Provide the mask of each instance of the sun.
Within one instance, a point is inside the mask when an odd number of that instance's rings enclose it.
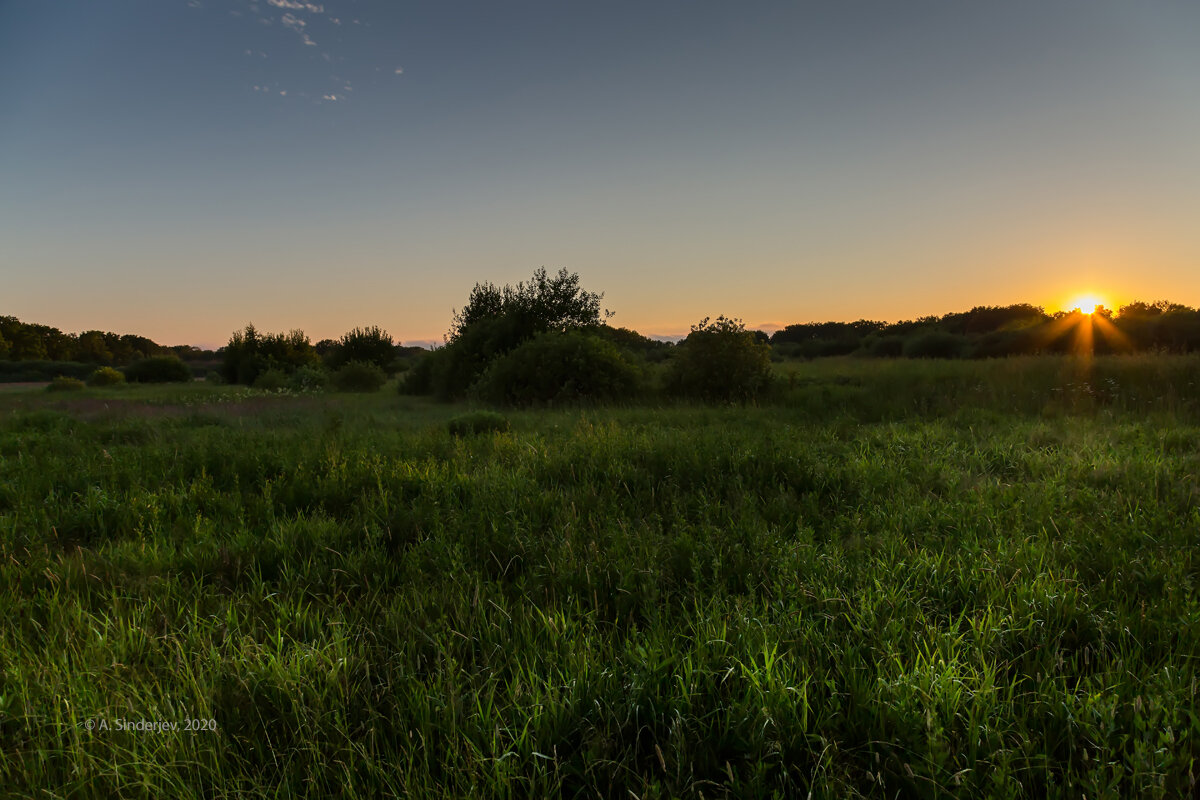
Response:
[[[1086,315],[1093,315],[1099,307],[1103,307],[1104,303],[1102,299],[1094,295],[1089,294],[1076,297],[1067,307]]]

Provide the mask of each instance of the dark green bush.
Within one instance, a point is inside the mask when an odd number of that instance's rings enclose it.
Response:
[[[47,391],[55,392],[66,391],[77,391],[85,388],[85,383],[80,379],[63,376],[57,376],[46,387]]]
[[[472,391],[480,400],[500,405],[550,404],[583,400],[610,400],[630,397],[638,393],[641,370],[614,345],[597,337],[577,332],[560,333],[554,332],[539,335],[495,360],[480,378]]]
[[[48,361],[0,361],[0,382],[34,382],[49,381],[60,375],[82,379],[86,379],[95,369],[95,365],[76,362]]]
[[[110,386],[124,383],[126,379],[124,374],[118,370],[111,367],[100,367],[93,372],[88,380],[88,384],[92,386]]]
[[[262,390],[277,391],[284,389],[288,386],[288,375],[283,371],[277,368],[273,368],[260,373],[256,378],[253,384],[253,388]]]
[[[757,340],[752,332],[746,331],[741,321],[720,316],[714,323],[706,318],[693,328],[690,334],[677,348],[668,372],[668,387],[676,395],[711,401],[744,401],[752,398],[768,385],[770,378],[770,346]]]
[[[233,334],[224,349],[221,375],[226,382],[253,385],[260,374],[272,369],[278,369],[288,374],[301,367],[317,365],[322,360],[306,334],[300,330],[293,330],[287,333],[262,333],[251,324],[244,329]]]
[[[947,359],[960,358],[965,354],[967,347],[967,339],[962,336],[939,331],[929,331],[916,335],[905,342],[903,349],[903,355],[908,358],[936,358]]]
[[[125,368],[126,379],[132,382],[150,383],[190,382],[193,378],[191,370],[185,363],[175,356],[157,356],[139,360]]]
[[[489,283],[476,284],[465,307],[454,315],[447,345],[422,358],[402,383],[401,390],[410,393],[429,393],[443,400],[459,399],[465,396],[492,362],[535,336],[546,333],[595,328],[601,325],[600,294],[587,292],[579,284],[579,276],[563,270],[550,277],[543,268],[538,270],[530,281],[500,288]]]
[[[220,372],[214,370],[210,370],[205,377],[206,382],[212,385],[220,385],[225,382]]]
[[[288,387],[298,391],[319,391],[324,389],[329,381],[329,374],[321,368],[313,366],[307,366],[298,368],[288,379]]]
[[[395,349],[391,335],[377,326],[366,328],[355,328],[343,335],[325,356],[325,362],[331,369],[336,369],[352,362],[371,363],[386,371],[390,368],[395,358]]]
[[[448,431],[455,436],[463,436],[494,432],[507,432],[510,428],[510,423],[504,416],[492,411],[474,411],[455,417],[448,422]]]
[[[350,362],[332,374],[331,382],[336,391],[347,392],[371,392],[378,391],[386,381],[387,377],[383,370],[375,364],[359,362]]]
[[[884,336],[876,338],[872,337],[864,340],[864,350],[866,355],[876,358],[894,358],[902,356],[905,342],[902,336]]]

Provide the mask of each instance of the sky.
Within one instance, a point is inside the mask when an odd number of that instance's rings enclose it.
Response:
[[[1134,299],[1200,304],[1200,3],[1101,0],[718,2],[704,0],[579,2],[286,0],[0,0],[0,313],[73,331],[96,329],[143,334],[161,343],[218,346],[249,321],[267,331],[302,329],[315,340],[374,324],[407,343],[439,341],[476,282],[517,283],[541,267],[573,271],[616,314],[609,323],[664,337],[684,332],[703,317],[724,314],[764,329],[798,322],[868,318],[889,321],[1022,301],[1057,310],[1088,292],[1115,306]]]

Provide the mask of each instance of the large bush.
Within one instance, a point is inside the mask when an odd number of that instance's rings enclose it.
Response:
[[[332,374],[331,382],[336,391],[347,392],[371,392],[378,391],[386,381],[387,377],[383,370],[375,364],[359,362],[350,362]]]
[[[124,374],[118,370],[111,367],[100,367],[89,376],[88,383],[93,386],[110,386],[120,384],[125,382],[126,378]]]
[[[500,288],[490,283],[477,283],[473,289],[466,306],[455,314],[447,339],[452,343],[469,328],[481,320],[506,316],[518,321],[522,339],[547,331],[580,328],[600,323],[602,293],[587,292],[579,285],[579,276],[562,268],[554,277],[548,276],[545,268],[539,268],[528,282],[519,282],[516,287],[508,285]]]
[[[355,328],[343,335],[339,341],[326,353],[325,360],[330,367],[335,369],[352,362],[371,363],[386,371],[390,369],[396,357],[394,344],[391,335],[377,326],[366,328]]]
[[[253,388],[268,391],[279,391],[288,387],[288,375],[282,370],[277,368],[273,368],[260,373],[256,378],[253,384]]]
[[[288,386],[292,389],[298,391],[319,391],[324,389],[329,381],[329,374],[324,370],[318,367],[306,366],[296,370],[288,379]]]
[[[537,336],[497,359],[488,367],[474,388],[474,394],[483,401],[504,405],[550,404],[588,399],[607,400],[630,397],[638,392],[641,372],[619,349],[609,342],[578,332],[551,332]]]
[[[155,356],[137,361],[125,368],[126,379],[132,382],[151,383],[190,382],[193,376],[189,367],[177,357],[171,356]]]
[[[600,294],[584,291],[579,285],[579,277],[564,270],[552,277],[540,268],[530,281],[500,288],[490,283],[476,284],[465,308],[455,314],[447,339],[447,345],[424,357],[410,372],[402,383],[402,390],[414,393],[430,393],[445,400],[463,398],[492,363],[530,339],[541,334],[591,328],[601,325]]]
[[[965,354],[967,347],[967,339],[962,336],[935,330],[917,334],[905,342],[902,355],[909,358],[938,358],[945,359],[960,358]]]
[[[57,376],[46,387],[47,391],[55,392],[70,391],[77,391],[85,388],[85,383],[81,380],[75,378],[63,376]]]
[[[770,378],[770,346],[759,341],[739,320],[720,317],[716,321],[702,320],[679,346],[669,367],[668,384],[676,395],[712,401],[744,401],[752,398],[768,385]]]
[[[307,336],[300,330],[293,330],[287,333],[261,333],[252,324],[233,334],[222,352],[221,376],[228,383],[253,385],[261,374],[274,369],[290,374],[300,367],[320,365],[320,358]]]

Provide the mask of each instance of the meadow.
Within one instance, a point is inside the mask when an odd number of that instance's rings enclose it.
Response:
[[[468,407],[397,395],[270,392],[230,386],[124,386],[59,394],[27,387],[0,393],[0,795],[19,797],[1040,797],[1179,797],[1196,792],[1200,735],[1197,659],[1200,649],[1196,548],[1200,541],[1200,357],[1144,355],[1100,358],[1030,357],[974,362],[834,360],[776,365],[773,391],[754,405],[663,403],[506,411],[510,430],[454,436],[449,423]],[[139,720],[175,723],[181,730],[117,730]]]

